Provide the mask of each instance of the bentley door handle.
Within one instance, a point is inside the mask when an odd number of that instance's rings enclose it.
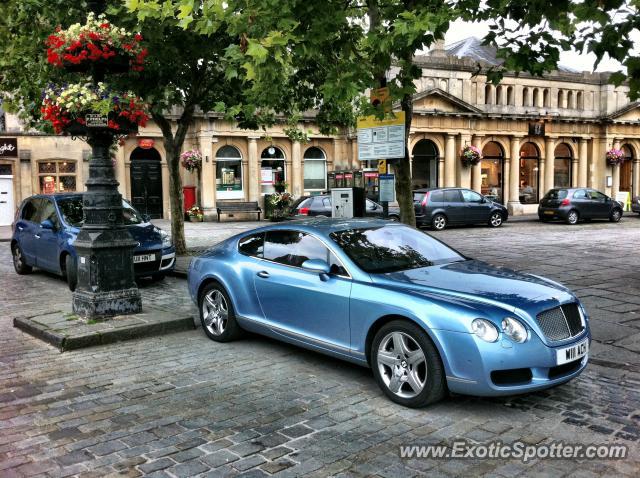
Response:
[[[258,276],[262,278],[269,278],[269,273],[265,271],[261,271],[257,273],[257,277]]]

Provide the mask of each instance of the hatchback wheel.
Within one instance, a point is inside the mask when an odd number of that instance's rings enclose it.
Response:
[[[241,330],[236,320],[233,306],[228,295],[220,285],[216,283],[211,283],[205,287],[200,296],[199,305],[201,322],[207,336],[214,341],[223,342],[227,342],[237,338],[241,335]]]
[[[579,219],[579,215],[577,211],[576,210],[572,210],[568,213],[567,217],[566,222],[571,225],[574,225],[578,223]]]
[[[428,336],[419,326],[406,321],[399,320],[390,322],[382,327],[375,336],[371,349],[371,364],[375,378],[384,393],[393,401],[402,405],[413,408],[420,407],[439,401],[446,394],[445,376],[439,353]]]
[[[75,291],[77,284],[77,266],[75,260],[68,253],[65,257],[65,271],[66,279],[68,286],[71,291]]]
[[[13,263],[16,273],[22,275],[30,273],[32,271],[32,267],[28,265],[25,261],[24,257],[20,248],[18,244],[13,244],[12,249]]]
[[[499,212],[495,212],[491,214],[489,221],[489,225],[493,227],[499,227],[501,226],[503,222],[503,218],[501,213]]]
[[[619,209],[617,208],[613,210],[609,218],[610,221],[613,222],[619,222],[622,216],[622,211]]]
[[[438,230],[444,230],[447,225],[447,219],[445,215],[441,214],[437,214],[433,217],[432,221],[432,225],[433,229]]]

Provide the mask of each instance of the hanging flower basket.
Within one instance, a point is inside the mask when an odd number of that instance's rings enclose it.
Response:
[[[48,62],[54,66],[74,71],[84,72],[97,67],[112,72],[124,72],[129,70],[142,71],[148,51],[141,44],[142,38],[140,34],[126,31],[113,25],[102,15],[97,16],[90,12],[85,25],[75,24],[64,30],[59,27],[46,40]]]
[[[625,159],[625,155],[623,151],[619,149],[613,148],[606,152],[606,158],[607,164],[612,166],[618,164],[622,163]]]
[[[467,167],[475,165],[479,163],[481,159],[481,154],[480,150],[476,147],[471,145],[465,145],[461,151],[460,158],[463,166]]]
[[[144,127],[148,120],[147,106],[141,99],[130,92],[122,93],[111,92],[103,82],[96,85],[86,84],[75,84],[60,86],[50,85],[43,92],[43,101],[41,112],[44,120],[50,122],[57,134],[64,133],[83,137],[96,118],[104,122],[103,128],[122,134],[136,132],[139,126]]]
[[[182,166],[189,172],[200,170],[202,163],[202,154],[197,150],[190,150],[182,153],[180,157]]]

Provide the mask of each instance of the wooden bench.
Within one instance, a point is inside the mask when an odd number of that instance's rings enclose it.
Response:
[[[257,213],[258,215],[258,220],[259,222],[262,210],[259,206],[257,201],[238,202],[234,201],[219,201],[216,203],[217,215],[217,221],[220,222],[220,217],[221,213],[225,213],[229,214],[242,212]]]

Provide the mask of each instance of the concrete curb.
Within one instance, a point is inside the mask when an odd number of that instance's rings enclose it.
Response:
[[[147,337],[162,335],[170,333],[195,329],[193,317],[189,316],[156,323],[137,325],[82,335],[72,336],[56,332],[27,318],[14,318],[13,325],[24,332],[52,345],[62,352],[99,345],[111,344],[115,342]]]

